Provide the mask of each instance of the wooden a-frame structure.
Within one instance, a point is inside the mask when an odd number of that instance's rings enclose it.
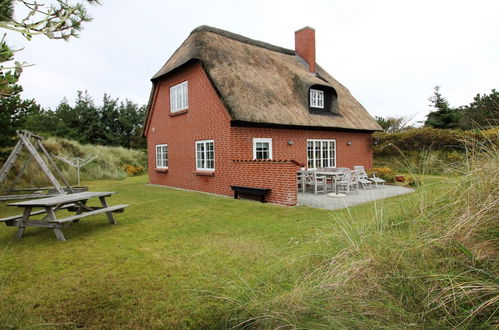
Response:
[[[4,200],[23,199],[61,195],[68,193],[74,193],[75,189],[70,184],[63,174],[59,169],[42,143],[41,137],[25,130],[16,131],[19,138],[18,142],[0,171],[0,185],[3,184],[12,168],[21,155],[24,149],[28,150],[29,155],[13,182],[7,190],[10,193],[26,192],[28,194],[16,194],[0,196],[0,201]],[[25,171],[29,166],[33,159],[34,159],[42,171],[52,184],[53,188],[27,188],[15,189],[15,187]],[[63,188],[37,150],[38,148],[44,156],[45,155],[48,162],[58,176],[67,187]],[[47,193],[41,193],[39,192],[47,189]]]

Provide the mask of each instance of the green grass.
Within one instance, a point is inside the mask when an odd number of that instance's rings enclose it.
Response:
[[[57,241],[52,231],[46,229],[28,228],[22,240],[14,240],[15,227],[0,228],[0,327],[39,328],[67,327],[148,328],[351,328],[446,327],[459,324],[462,320],[451,315],[453,305],[447,301],[445,281],[456,280],[453,276],[462,276],[468,259],[452,241],[440,241],[446,231],[431,222],[430,214],[448,215],[453,212],[440,206],[448,202],[447,179],[429,176],[418,192],[337,211],[328,211],[303,207],[285,207],[146,185],[146,177],[135,177],[120,181],[86,182],[92,191],[118,191],[109,200],[110,204],[132,204],[124,213],[116,215],[118,226],[109,225],[104,214],[87,218],[64,231],[67,241],[63,243]],[[493,324],[495,318],[485,320],[481,314],[470,324]],[[0,205],[0,216],[15,214],[18,210]],[[470,302],[464,301],[458,308],[466,309]],[[471,264],[483,271],[488,265]],[[493,278],[489,287],[496,289]]]
[[[0,234],[0,324],[23,327],[46,324],[64,324],[94,326],[105,323],[110,326],[167,326],[216,327],[227,320],[225,300],[216,299],[209,292],[228,293],[220,289],[224,282],[243,279],[251,285],[266,280],[287,281],[281,270],[293,271],[287,268],[292,257],[305,257],[313,252],[319,228],[328,227],[335,224],[331,212],[303,207],[291,208],[145,185],[146,177],[135,177],[120,181],[88,182],[92,191],[118,191],[110,200],[111,204],[126,203],[132,204],[123,214],[117,214],[118,225],[110,226],[103,215],[91,217],[65,230],[67,242],[61,243],[56,240],[53,232],[47,229],[28,228],[22,240],[14,240],[15,227],[2,227]],[[352,211],[361,224],[372,217],[372,206],[361,206]],[[15,214],[19,210],[9,207],[1,207],[1,216]],[[345,215],[345,211],[336,213]]]

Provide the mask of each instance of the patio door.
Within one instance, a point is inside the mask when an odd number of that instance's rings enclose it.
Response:
[[[336,163],[335,140],[307,139],[307,166],[309,169],[326,168],[332,168],[336,167]]]

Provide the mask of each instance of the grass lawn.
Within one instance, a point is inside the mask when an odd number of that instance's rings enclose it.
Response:
[[[51,230],[40,228],[27,228],[23,240],[14,239],[16,227],[0,227],[0,327],[109,327],[221,328],[236,325],[231,323],[234,303],[229,297],[237,296],[237,292],[265,286],[269,290],[280,290],[292,284],[308,268],[321,263],[325,244],[328,251],[340,251],[354,242],[368,230],[384,223],[401,219],[419,203],[421,192],[358,206],[348,210],[328,211],[303,207],[286,207],[145,185],[147,178],[142,176],[119,181],[99,181],[86,183],[92,191],[118,191],[108,200],[111,205],[125,203],[130,205],[123,214],[116,214],[117,226],[110,226],[104,214],[86,218],[64,231],[67,241],[63,243],[57,241]],[[0,207],[0,218],[20,211],[3,203]],[[325,233],[334,239],[322,240]]]

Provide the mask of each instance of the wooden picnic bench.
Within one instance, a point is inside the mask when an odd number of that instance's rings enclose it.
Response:
[[[259,197],[261,202],[265,204],[265,195],[271,191],[271,189],[267,188],[260,188],[241,186],[231,186],[231,188],[234,192],[234,199],[238,199],[240,194],[243,195],[255,196]]]
[[[19,202],[8,204],[8,206],[16,206],[24,209],[22,214],[8,217],[0,219],[0,222],[4,222],[8,226],[17,226],[18,230],[16,236],[18,238],[22,238],[26,227],[43,227],[52,228],[58,240],[65,241],[65,238],[62,232],[62,228],[69,226],[74,222],[78,222],[82,218],[102,213],[106,213],[108,220],[110,224],[117,224],[112,214],[123,212],[128,205],[124,204],[112,206],[108,205],[106,198],[114,194],[114,192],[81,192],[72,194]],[[75,212],[77,214],[57,219],[56,212],[60,210],[67,210],[71,212]],[[87,206],[87,201],[92,198],[99,198],[101,205],[100,207],[95,207]],[[42,213],[47,215],[40,220],[29,219],[33,216],[41,215]],[[33,208],[40,208],[44,209],[33,211]]]

